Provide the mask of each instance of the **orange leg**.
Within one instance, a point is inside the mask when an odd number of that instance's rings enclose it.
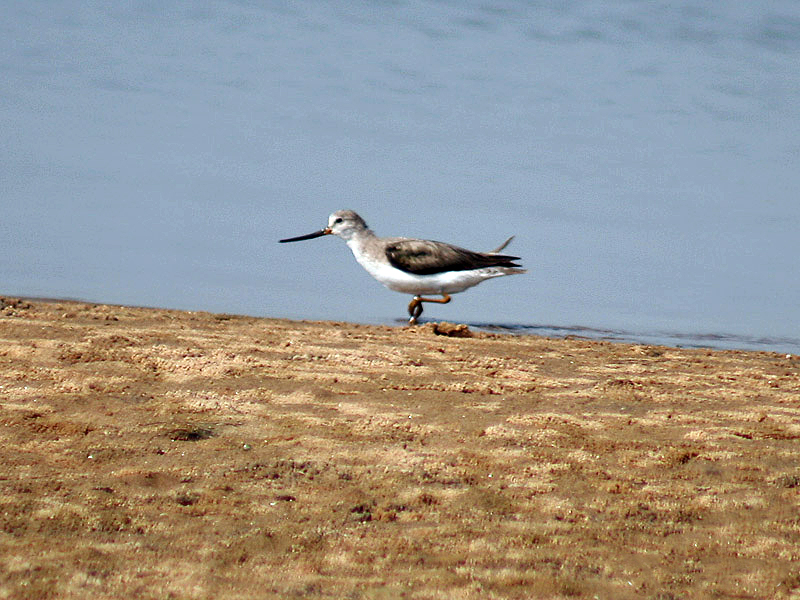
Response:
[[[423,311],[422,302],[431,302],[443,304],[449,303],[451,301],[451,297],[447,294],[443,294],[441,299],[426,298],[419,296],[414,296],[408,307],[408,311],[410,316],[409,323],[411,325],[417,324],[417,320],[421,315]]]

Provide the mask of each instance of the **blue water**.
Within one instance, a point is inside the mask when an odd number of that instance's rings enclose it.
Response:
[[[205,3],[6,2],[0,5],[0,205],[0,293],[284,317],[387,323],[404,316],[408,298],[384,289],[360,269],[341,240],[329,238],[279,246],[277,239],[319,229],[334,209],[355,208],[378,234],[427,237],[487,251],[513,233],[517,236],[508,251],[521,256],[530,273],[488,282],[457,296],[448,306],[426,305],[426,318],[513,325],[521,330],[625,332],[624,339],[651,341],[653,335],[679,345],[706,345],[800,352],[800,2],[641,2],[613,0],[575,2],[250,2],[243,0]]]

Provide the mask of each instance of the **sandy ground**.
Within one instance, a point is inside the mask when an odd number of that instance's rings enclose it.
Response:
[[[633,598],[800,598],[800,361],[797,357],[755,352],[726,352],[486,334],[446,325],[399,328],[275,320],[98,305],[20,301],[0,299],[0,598]]]

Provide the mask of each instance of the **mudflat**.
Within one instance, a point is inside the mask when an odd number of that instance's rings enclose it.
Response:
[[[735,351],[713,351],[481,333],[454,324],[428,324],[411,328],[291,321],[66,302],[43,302],[4,298],[0,308],[0,598],[654,598],[800,598],[800,359],[790,355]]]

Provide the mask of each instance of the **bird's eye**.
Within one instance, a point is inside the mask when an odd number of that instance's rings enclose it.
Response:
[[[342,223],[343,221],[344,220],[340,217],[339,217],[334,220],[334,224]]]

